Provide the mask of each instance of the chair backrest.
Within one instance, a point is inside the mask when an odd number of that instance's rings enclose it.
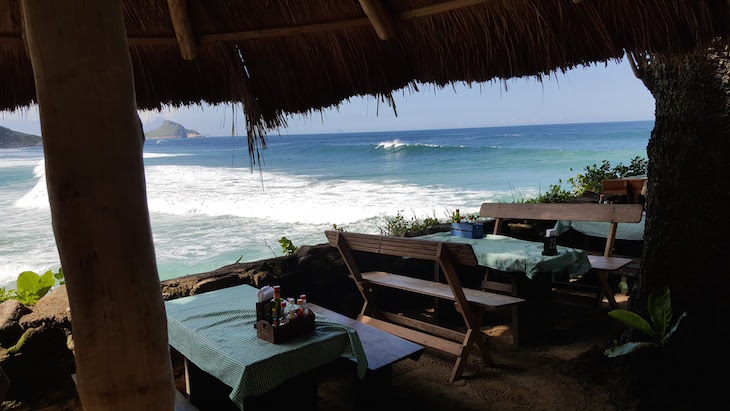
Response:
[[[331,246],[338,247],[338,239],[343,240],[350,250],[404,257],[435,261],[439,259],[438,250],[440,242],[410,238],[346,232],[326,229],[325,233]],[[478,265],[476,257],[471,246],[466,244],[442,242],[454,264],[470,266]]]
[[[638,204],[599,204],[547,203],[536,204],[514,203],[482,203],[480,211],[480,217],[500,219],[554,220],[563,220],[626,223],[638,223],[642,217],[643,207]]]
[[[547,220],[565,220],[599,222],[609,222],[609,226],[604,254],[607,257],[612,255],[616,233],[618,223],[637,223],[641,221],[644,207],[639,204],[568,204],[562,203],[558,204],[490,203],[483,203],[480,210],[480,217],[495,218],[494,234],[499,234],[504,219]]]

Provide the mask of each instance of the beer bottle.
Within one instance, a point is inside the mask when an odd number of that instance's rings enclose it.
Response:
[[[459,223],[461,222],[461,217],[458,209],[455,210],[454,218],[454,222]]]

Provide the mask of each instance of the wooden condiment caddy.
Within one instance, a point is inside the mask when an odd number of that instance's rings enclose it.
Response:
[[[271,325],[271,308],[272,306],[270,302],[256,303],[257,322],[254,325],[257,331],[258,338],[274,344],[278,344],[286,341],[294,337],[305,333],[315,329],[315,314],[310,310],[308,315],[298,317],[289,321],[283,325],[275,326]]]
[[[267,320],[261,320],[256,323],[257,335],[258,338],[274,344],[278,344],[286,341],[294,337],[305,333],[314,330],[315,326],[315,314],[311,310],[309,315],[300,317],[289,321],[283,325],[278,326],[274,326]]]

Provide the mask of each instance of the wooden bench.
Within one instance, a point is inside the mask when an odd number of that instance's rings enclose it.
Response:
[[[477,266],[477,259],[470,245],[404,238],[327,230],[325,233],[330,244],[338,249],[364,300],[363,306],[357,321],[403,338],[457,356],[456,361],[449,379],[450,383],[461,376],[470,352],[474,345],[479,349],[483,360],[488,366],[494,364],[489,352],[485,334],[479,329],[486,309],[511,307],[525,301],[515,297],[462,287],[455,271],[456,265]],[[384,311],[377,306],[373,293],[376,287],[385,287],[438,298],[453,301],[466,326],[465,334],[459,331]],[[420,279],[382,271],[367,272],[361,273],[351,251],[435,261],[443,272],[447,283]]]
[[[613,256],[617,227],[619,223],[637,223],[641,221],[643,208],[640,204],[540,204],[483,203],[480,210],[480,217],[495,218],[494,234],[500,234],[503,228],[504,221],[508,219],[557,221],[565,220],[609,223],[606,242],[602,256],[589,255],[589,260],[593,269],[597,271],[599,283],[595,296],[598,309],[605,294],[612,308],[618,307],[607,278],[608,274],[621,272],[624,277],[627,273],[618,270],[632,263],[632,259]],[[488,271],[482,284],[482,289],[500,291],[514,291],[504,284],[488,281]],[[627,280],[622,276],[622,282]]]

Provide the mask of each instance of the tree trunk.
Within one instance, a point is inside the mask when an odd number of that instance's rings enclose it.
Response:
[[[730,65],[729,54],[725,45],[718,43],[714,48],[683,57],[653,56],[644,81],[656,99],[655,126],[648,145],[648,191],[646,205],[645,243],[640,279],[632,294],[630,309],[646,316],[648,295],[664,285],[670,289],[674,318],[683,312],[689,313],[670,342],[671,350],[679,354],[682,364],[676,364],[679,372],[676,376],[690,387],[689,396],[697,394],[697,390],[710,390],[711,369],[727,362],[728,333],[726,329],[730,283],[728,256],[730,249],[730,220],[728,212],[730,201]],[[687,391],[685,386],[678,391]],[[694,401],[704,401],[706,397]]]
[[[71,311],[79,394],[85,410],[173,410],[174,390],[167,336],[166,319],[157,270],[146,199],[142,151],[144,139],[136,108],[132,68],[120,1],[82,2],[67,0],[23,0],[22,4],[39,105],[49,196],[54,232],[66,280]]]

